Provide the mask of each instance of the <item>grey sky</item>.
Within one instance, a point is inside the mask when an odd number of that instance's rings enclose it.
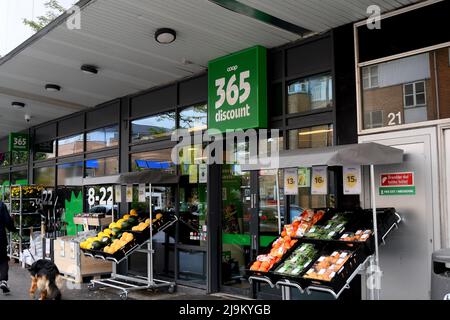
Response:
[[[48,0],[0,0],[0,56],[4,56],[32,35],[33,35],[34,31],[22,22],[24,18],[32,19],[45,13],[46,9],[44,8],[44,4]],[[59,0],[60,4],[67,8],[69,8],[72,4],[78,2],[75,0]]]

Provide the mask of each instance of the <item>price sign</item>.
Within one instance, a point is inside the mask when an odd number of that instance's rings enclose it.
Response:
[[[285,194],[288,195],[298,195],[298,172],[297,168],[290,168],[284,170],[284,184]]]
[[[88,205],[91,207],[97,205],[112,205],[113,203],[113,187],[111,186],[109,187],[92,187],[88,188],[87,193],[87,197]]]
[[[200,164],[199,167],[199,183],[207,183],[207,170],[208,166],[205,164]]]
[[[198,166],[196,165],[189,165],[189,183],[197,183],[198,181]]]
[[[327,170],[327,166],[319,166],[317,167],[313,167],[312,169],[311,190],[311,194],[314,195],[324,195],[328,194],[328,182],[327,175],[328,177]]]
[[[137,201],[141,202],[141,203],[146,201],[145,194],[146,185],[144,184],[139,184],[139,194],[138,198],[139,200]]]
[[[126,202],[129,203],[133,202],[133,186],[131,185],[127,185],[126,188]]]
[[[361,168],[360,166],[356,166],[350,167],[344,166],[343,169],[343,190],[345,195],[354,195],[361,194]]]
[[[114,188],[115,196],[114,195],[115,199],[115,200],[117,203],[121,203],[121,197],[122,193],[121,191],[121,187],[120,185],[116,185]]]
[[[308,168],[299,168],[298,171],[298,186],[301,188],[309,188],[310,186],[311,178],[310,173],[310,169]]]
[[[208,73],[208,103],[210,107],[208,110],[208,127],[216,129],[224,132],[228,129],[256,128],[267,127],[267,52],[266,48],[260,46],[256,46],[251,48],[222,57],[209,62]]]

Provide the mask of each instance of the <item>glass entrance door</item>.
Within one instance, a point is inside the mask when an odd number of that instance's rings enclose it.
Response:
[[[245,270],[251,261],[252,256],[252,235],[251,231],[252,215],[252,206],[251,174],[248,172],[241,172],[239,165],[224,165],[222,168],[222,236],[222,248],[221,277],[222,291],[230,291],[237,294],[246,295],[250,295],[250,285],[244,278]]]
[[[260,252],[265,252],[280,233],[280,229],[284,222],[284,197],[279,186],[282,177],[277,178],[276,171],[256,172],[242,172],[238,165],[230,165],[222,167],[222,254],[221,277],[222,291],[226,291],[241,295],[250,296],[252,292],[250,284],[244,276],[245,271]],[[256,286],[257,291],[265,291],[264,287]]]

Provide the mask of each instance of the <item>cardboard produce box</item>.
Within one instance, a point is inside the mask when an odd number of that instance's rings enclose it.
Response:
[[[84,277],[90,277],[99,276],[105,274],[110,274],[112,271],[112,262],[87,257],[82,253],[78,242],[73,241],[74,237],[60,237],[55,240],[53,245],[54,251],[54,261],[60,272],[62,274],[68,279],[73,281],[76,283],[82,283]]]

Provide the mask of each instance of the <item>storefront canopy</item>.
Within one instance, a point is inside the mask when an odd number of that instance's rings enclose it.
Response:
[[[403,162],[403,150],[375,143],[364,143],[362,144],[355,144],[321,148],[303,149],[284,151],[279,152],[279,159],[278,164],[274,157],[265,157],[259,158],[257,164],[240,165],[243,171],[267,169],[278,169],[296,167],[307,167],[320,165],[335,166],[362,165],[378,165],[399,163]]]
[[[124,185],[129,184],[151,184],[158,185],[177,184],[179,181],[179,177],[176,175],[164,172],[148,170],[149,171],[126,173],[118,175],[102,177],[85,178],[83,181],[83,185],[91,185],[120,184]]]

